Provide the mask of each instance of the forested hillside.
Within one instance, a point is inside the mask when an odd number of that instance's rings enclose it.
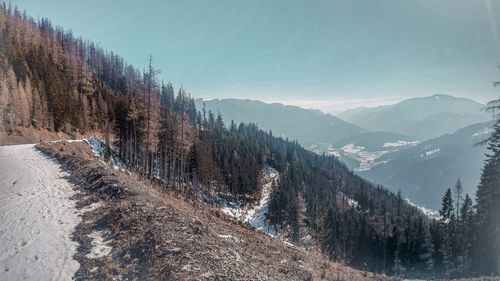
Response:
[[[471,125],[450,134],[446,134],[440,137],[423,142],[399,151],[385,154],[376,160],[380,163],[368,170],[358,172],[362,177],[383,185],[392,190],[400,190],[416,204],[437,210],[442,202],[435,194],[443,194],[446,189],[453,186],[457,178],[461,179],[465,191],[472,195],[476,192],[479,181],[482,166],[485,159],[486,147],[475,145],[488,137],[492,130],[493,121]]]
[[[0,36],[1,87],[0,98],[1,130],[6,134],[16,134],[20,128],[77,134],[97,131],[103,133],[107,145],[106,154],[111,153],[110,144],[117,146],[119,156],[128,168],[149,179],[185,195],[209,201],[208,194],[215,190],[218,194],[249,201],[255,200],[259,193],[259,175],[266,166],[271,166],[280,173],[280,180],[275,184],[268,215],[268,220],[294,243],[300,245],[305,235],[312,235],[315,246],[331,257],[354,266],[380,272],[421,276],[450,273],[441,248],[443,232],[418,210],[405,202],[401,197],[380,187],[376,187],[352,173],[334,157],[317,155],[301,147],[297,142],[276,137],[252,124],[225,124],[222,118],[203,108],[197,110],[193,99],[183,88],[175,91],[173,85],[158,81],[157,72],[150,61],[148,70],[142,73],[115,54],[53,26],[46,18],[36,21],[5,5],[0,8]]]

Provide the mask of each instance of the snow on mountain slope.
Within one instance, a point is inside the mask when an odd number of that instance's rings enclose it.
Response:
[[[436,148],[436,149],[429,150],[422,153],[421,156],[422,157],[429,157],[436,154],[440,152],[441,149],[440,148]]]
[[[395,192],[399,190],[414,203],[428,208],[437,209],[441,206],[441,198],[447,188],[452,188],[459,177],[464,185],[464,193],[471,195],[475,194],[480,178],[481,171],[487,151],[486,146],[476,145],[484,140],[491,132],[492,122],[486,122],[472,125],[459,130],[452,134],[448,134],[425,142],[383,155],[377,161],[382,163],[369,170],[358,172],[361,176],[373,182],[384,186]]]
[[[367,171],[380,164],[386,163],[387,160],[379,160],[386,154],[408,147],[414,146],[419,143],[415,141],[407,141],[397,140],[399,141],[383,143],[383,146],[377,149],[371,149],[364,146],[353,144],[355,143],[350,143],[339,148],[330,145],[325,148],[318,149],[318,146],[312,146],[308,149],[319,154],[321,154],[324,150],[328,155],[332,155],[343,161],[347,166],[355,171]]]
[[[439,212],[435,210],[420,206],[410,201],[410,199],[406,198],[405,197],[406,202],[412,206],[416,207],[417,208],[424,214],[429,218],[438,220],[440,217]]]
[[[395,142],[387,142],[383,144],[383,147],[399,147],[411,145],[416,145],[420,142],[416,141],[407,141],[399,140]]]
[[[87,143],[92,149],[95,155],[104,159],[105,157],[106,146],[104,142],[99,139],[95,138],[88,138],[82,140]],[[110,150],[109,161],[112,165],[115,170],[119,170],[125,171],[127,170],[126,165],[118,156],[118,148],[114,146],[111,144]]]
[[[310,150],[319,154],[324,153],[335,156],[345,163],[349,168],[355,171],[367,171],[384,162],[380,160],[386,154],[403,149],[417,145],[418,141],[408,136],[389,132],[369,132],[352,136],[337,142],[333,144],[321,143],[309,146]]]
[[[358,171],[363,171],[368,170],[375,166],[379,164],[377,161],[380,157],[389,152],[385,150],[379,151],[369,151],[364,148],[366,147],[358,146],[353,144],[349,144],[344,146],[340,149],[344,155],[352,159],[359,161],[359,166],[353,170]]]
[[[33,145],[17,145],[13,146],[0,146],[0,266],[0,280],[70,280],[79,267],[79,263],[71,257],[76,253],[77,243],[71,240],[71,235],[80,221],[79,212],[75,207],[75,202],[70,199],[75,193],[71,184],[64,178],[68,174],[60,170],[59,165],[49,159],[35,149]]]
[[[225,206],[221,208],[223,212],[242,221],[249,223],[253,227],[270,235],[275,236],[277,231],[268,222],[266,215],[268,211],[269,202],[271,198],[272,188],[279,178],[279,173],[273,168],[268,166],[264,169],[262,179],[262,188],[259,201],[253,204],[247,205],[229,206]]]

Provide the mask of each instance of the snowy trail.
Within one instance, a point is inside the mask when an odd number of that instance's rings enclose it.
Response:
[[[35,149],[33,144],[27,145],[0,146],[0,280],[71,280],[73,275],[79,269],[79,264],[72,257],[76,251],[77,243],[69,239],[81,219],[73,201],[69,199],[75,192],[72,185],[64,178],[67,174],[61,171],[59,165],[54,162]]]

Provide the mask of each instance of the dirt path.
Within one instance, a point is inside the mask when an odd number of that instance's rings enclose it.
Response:
[[[71,240],[71,236],[81,219],[75,205],[75,201],[69,200],[75,193],[71,184],[64,178],[67,174],[61,170],[59,165],[35,149],[33,145],[15,145],[13,146],[0,146],[0,280],[70,280],[79,267],[78,262],[73,259],[77,246],[76,242]]]

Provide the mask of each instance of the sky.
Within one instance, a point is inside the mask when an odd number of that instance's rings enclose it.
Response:
[[[500,96],[500,89],[493,89],[492,82],[500,78],[500,0],[311,0],[183,0],[177,1],[155,0],[13,0],[12,4],[36,18],[47,17],[55,24],[72,30],[75,35],[89,39],[122,56],[130,63],[143,69],[152,54],[155,67],[161,70],[160,79],[172,82],[177,88],[181,85],[196,98],[245,98],[296,105],[331,112],[338,112],[360,106],[373,106],[394,103],[410,97],[444,94],[470,98],[483,103]]]

